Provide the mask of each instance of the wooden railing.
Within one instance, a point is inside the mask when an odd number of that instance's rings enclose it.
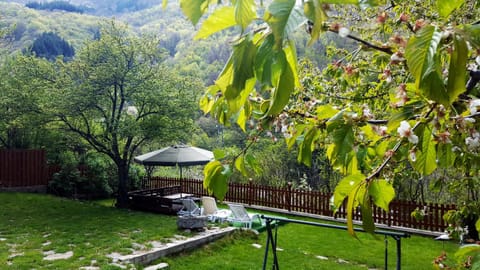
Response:
[[[228,191],[224,199],[225,201],[236,202],[251,205],[261,206],[298,212],[328,216],[332,216],[333,212],[330,205],[331,194],[314,191],[296,190],[290,185],[286,187],[275,187],[260,185],[251,182],[247,183],[229,183]],[[413,202],[395,200],[390,203],[388,213],[376,206],[373,207],[373,217],[375,223],[390,226],[394,226],[440,232],[444,231],[448,225],[443,219],[443,216],[448,210],[455,209],[455,205],[432,204],[420,204]],[[208,195],[207,191],[203,188],[203,181],[196,179],[182,179],[174,178],[152,177],[153,178],[144,180],[144,189],[158,188],[171,185],[182,185],[182,192],[194,194],[197,196],[204,196]],[[417,220],[410,214],[417,208],[424,211],[425,215],[422,220]],[[334,215],[335,218],[346,218],[347,214],[344,204]],[[361,215],[360,211],[356,211],[352,217],[356,220],[361,220]]]

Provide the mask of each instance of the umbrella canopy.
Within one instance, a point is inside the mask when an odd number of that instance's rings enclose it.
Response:
[[[202,165],[206,164],[211,161],[214,157],[213,152],[204,149],[191,146],[181,145],[175,145],[154,151],[135,157],[134,161],[147,166],[185,166]]]
[[[180,166],[180,178],[182,178],[182,167],[185,166],[204,165],[211,161],[214,157],[213,152],[204,149],[191,146],[181,145],[175,145],[168,147],[141,155],[134,158],[135,162],[142,164],[147,167],[160,166]]]

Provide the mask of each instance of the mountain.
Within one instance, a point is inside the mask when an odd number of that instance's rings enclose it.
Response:
[[[154,6],[162,4],[162,0],[104,0],[100,1],[96,0],[67,0],[68,3],[81,7],[85,7],[87,8],[86,12],[93,15],[100,16],[115,16],[127,12],[132,12],[147,9]],[[2,0],[0,2],[4,2],[17,3],[22,5],[26,5],[28,3],[37,2],[41,3],[52,2],[55,0],[46,1],[40,0],[13,0],[8,1]]]
[[[163,9],[159,0],[138,1],[148,4],[148,8],[135,11],[125,9],[112,15],[111,11],[130,0],[89,1],[73,0],[68,3],[92,7],[95,12],[91,13],[77,13],[58,10],[53,11],[32,9],[25,6],[26,1],[0,1],[0,29],[15,26],[14,30],[8,37],[7,49],[12,53],[28,48],[33,44],[34,40],[46,32],[53,32],[69,43],[78,51],[87,40],[91,40],[98,31],[99,25],[102,21],[114,19],[118,22],[122,22],[128,25],[133,32],[157,36],[160,40],[159,46],[164,48],[170,56],[166,63],[176,67],[181,75],[193,75],[203,78],[206,83],[212,83],[228,58],[231,49],[227,40],[228,36],[216,35],[208,39],[192,42],[196,29],[185,17],[176,1],[170,1],[167,7]],[[103,10],[101,15],[95,15],[99,10]]]
[[[0,14],[0,27],[10,27],[14,26],[14,30],[8,37],[9,42],[7,44],[9,51],[14,52],[27,48],[32,45],[33,41],[44,32],[53,32],[57,34],[73,45],[74,49],[79,49],[86,39],[91,39],[98,28],[100,17],[86,14],[71,13],[60,11],[51,11],[37,10],[26,8],[23,4],[15,3],[0,2],[0,10],[3,10]]]

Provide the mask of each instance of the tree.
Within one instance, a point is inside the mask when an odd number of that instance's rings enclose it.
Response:
[[[0,82],[0,119],[0,147],[10,149],[26,149],[43,146],[42,142],[47,136],[48,131],[44,126],[50,121],[46,116],[41,114],[41,110],[40,101],[43,95],[40,91],[35,91],[43,84],[35,80],[31,80],[27,70],[20,68],[24,63],[25,58],[21,55],[16,57],[2,57],[0,64],[0,76],[2,79]]]
[[[47,32],[49,33],[44,33],[39,37],[35,40],[31,48],[31,52],[34,52],[36,56],[45,58],[49,60],[54,60],[58,56],[62,55],[66,59],[70,59],[74,56],[75,52],[72,46],[58,35],[52,32]]]
[[[98,152],[107,155],[117,167],[118,179],[117,207],[127,207],[128,177],[129,169],[133,156],[142,144],[154,140],[159,143],[177,141],[187,136],[193,122],[195,95],[201,88],[195,80],[177,77],[162,66],[163,53],[158,50],[158,43],[155,39],[134,37],[127,29],[112,23],[103,26],[100,39],[88,42],[73,61],[66,63],[60,60],[50,64],[44,60],[31,58],[32,64],[28,65],[39,67],[35,74],[49,84],[47,97],[44,101],[44,111],[62,124],[63,128],[79,136]]]
[[[457,168],[463,171],[465,177],[479,177],[480,140],[478,120],[480,103],[478,95],[480,32],[478,1],[469,0],[407,1],[317,1],[273,0],[265,7],[253,1],[232,1],[227,4],[217,4],[207,1],[180,1],[183,12],[196,25],[206,12],[210,11],[197,32],[197,38],[204,38],[224,29],[235,27],[242,30],[233,43],[233,52],[215,83],[209,87],[199,104],[205,113],[209,113],[226,125],[232,118],[247,132],[246,124],[249,119],[255,120],[259,130],[267,130],[277,126],[281,127],[289,147],[298,145],[298,161],[311,166],[312,151],[325,145],[330,163],[345,176],[335,188],[334,206],[338,208],[345,200],[347,204],[347,223],[350,233],[354,235],[352,214],[360,207],[365,230],[372,231],[374,227],[371,211],[371,202],[388,211],[388,204],[396,196],[391,181],[396,169],[407,166],[423,175],[430,175],[438,168]],[[353,50],[329,47],[326,52],[339,55],[336,61],[323,70],[300,81],[295,42],[292,38],[293,32],[306,30],[310,33],[312,45],[324,32],[334,33],[359,45]],[[205,167],[205,187],[221,198],[225,194],[227,177],[233,164],[240,171],[245,171],[245,150],[233,160],[213,161]],[[259,19],[257,13],[265,16]]]

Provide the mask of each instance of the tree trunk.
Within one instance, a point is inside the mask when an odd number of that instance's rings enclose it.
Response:
[[[121,161],[117,162],[118,172],[118,186],[117,201],[116,206],[119,208],[127,208],[128,206],[128,167],[125,161],[121,160]]]

